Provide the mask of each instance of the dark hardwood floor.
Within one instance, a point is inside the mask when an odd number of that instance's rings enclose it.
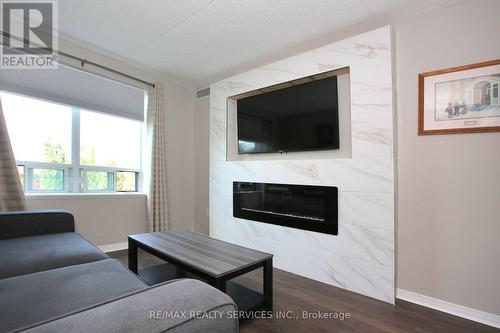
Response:
[[[498,329],[477,323],[401,300],[397,300],[395,306],[364,296],[274,268],[274,309],[301,319],[290,318],[286,319],[253,319],[243,322],[240,327],[240,333],[254,333],[325,332],[353,333],[404,332],[427,333],[433,332],[446,333],[473,333],[500,332]],[[321,312],[325,313],[350,314],[350,319],[302,319],[302,311],[313,313]],[[256,289],[261,289],[261,271],[242,276],[239,282]],[[139,269],[162,263],[160,260],[140,250],[139,257]],[[109,254],[127,264],[127,251],[120,251]]]

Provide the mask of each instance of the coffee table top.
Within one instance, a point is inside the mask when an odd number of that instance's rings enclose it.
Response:
[[[273,255],[244,247],[185,230],[175,230],[166,232],[156,232],[130,235],[129,238],[140,244],[139,247],[146,247],[161,253],[167,257],[170,257],[182,263],[214,277],[219,277],[242,269],[246,267],[266,260],[272,257]]]

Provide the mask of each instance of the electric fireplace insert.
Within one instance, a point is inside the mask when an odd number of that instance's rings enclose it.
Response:
[[[338,234],[338,187],[281,184],[246,182],[233,182],[233,216],[239,218],[290,227],[336,235]]]

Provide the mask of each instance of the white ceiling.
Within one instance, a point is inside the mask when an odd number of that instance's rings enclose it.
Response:
[[[85,46],[89,46],[153,70],[198,88],[203,87],[214,81],[244,70],[330,42],[337,38],[389,23],[404,16],[412,15],[454,2],[454,0],[84,0],[59,0],[59,28],[62,35]]]

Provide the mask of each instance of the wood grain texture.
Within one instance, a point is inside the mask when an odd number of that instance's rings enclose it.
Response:
[[[418,74],[418,135],[452,134],[476,133],[487,132],[496,132],[500,131],[500,126],[465,128],[456,128],[432,130],[424,130],[424,100],[425,96],[424,87],[424,82],[426,77],[461,71],[465,70],[496,65],[500,64],[500,58],[495,60],[449,68],[438,70]]]
[[[240,326],[240,333],[303,332],[374,333],[401,333],[405,332],[434,333],[500,333],[498,329],[401,300],[396,300],[396,304],[392,305],[369,297],[276,269],[274,269],[274,296],[275,302],[274,306],[276,311],[291,311],[301,317],[302,311],[313,312],[326,312],[349,313],[352,318],[343,320],[335,319],[301,319],[297,320],[283,319],[262,319],[245,322]],[[258,276],[250,275],[257,288],[258,282]]]
[[[272,257],[270,254],[254,250],[184,230],[175,230],[173,231],[138,234],[129,236],[129,238],[137,242],[142,246],[148,247],[172,257],[184,264],[203,272],[213,277],[219,277],[263,261]]]
[[[248,320],[241,324],[240,333],[282,333],[309,332],[367,333],[402,333],[406,332],[427,333],[500,333],[500,329],[495,328],[401,300],[396,300],[395,306],[377,300],[274,268],[274,307],[276,311],[291,311],[300,316],[303,311],[343,312],[351,314],[351,318],[342,320],[326,319],[258,319]],[[238,278],[238,282],[255,290],[262,290],[262,272],[259,270]],[[160,259],[139,250],[139,268],[150,266],[163,263]],[[109,255],[120,260],[127,266],[127,251],[118,251]]]

